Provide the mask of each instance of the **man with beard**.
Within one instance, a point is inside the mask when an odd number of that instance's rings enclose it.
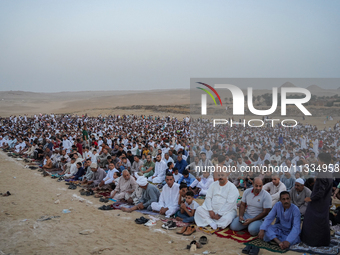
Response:
[[[272,182],[270,182],[264,185],[263,188],[265,190],[271,195],[272,199],[272,206],[274,206],[279,200],[280,194],[282,191],[286,191],[286,186],[280,181],[279,177],[276,173],[272,175]]]
[[[162,183],[165,179],[166,171],[167,167],[165,163],[162,159],[162,158],[161,154],[158,154],[156,158],[155,168],[155,172],[152,176],[148,178],[148,181],[154,183]]]

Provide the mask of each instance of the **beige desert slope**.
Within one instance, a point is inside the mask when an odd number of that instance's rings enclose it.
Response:
[[[124,114],[124,110],[119,112],[111,110],[116,107],[120,107],[138,105],[178,105],[189,104],[189,90],[164,90],[142,91],[97,91],[75,92],[45,93],[36,93],[20,91],[8,91],[0,92],[0,116],[5,117],[12,115],[20,115],[27,114],[28,116],[41,113],[53,113],[58,114],[63,113],[88,114],[94,116],[101,114]],[[137,109],[136,113],[141,114],[148,114],[138,111]]]

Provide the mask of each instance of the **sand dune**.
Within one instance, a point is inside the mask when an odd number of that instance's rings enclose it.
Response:
[[[189,96],[189,90],[156,90],[152,91],[99,91],[47,93],[39,93],[16,91],[12,91],[0,92],[0,116],[5,117],[12,115],[21,115],[26,114],[29,116],[41,113],[53,113],[57,114],[64,113],[71,113],[97,115],[108,110],[121,106],[144,105],[175,105],[188,104]],[[124,114],[120,112],[119,114]]]

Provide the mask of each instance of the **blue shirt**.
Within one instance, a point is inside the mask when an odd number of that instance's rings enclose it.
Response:
[[[186,161],[182,159],[181,161],[177,161],[175,165],[175,167],[177,167],[179,171],[179,173],[180,173],[182,174],[185,169],[186,165],[187,167],[187,163]]]
[[[185,182],[186,183],[188,187],[195,181],[195,178],[192,178],[190,175],[190,173],[187,178],[183,178],[185,177],[183,175],[178,181],[179,185],[181,182]]]
[[[78,178],[81,177],[85,174],[85,171],[83,167],[80,167],[77,172],[74,178],[76,180],[80,179]]]
[[[267,216],[259,229],[267,231],[272,222],[276,217],[276,221],[274,225],[276,228],[281,230],[282,236],[285,236],[285,240],[279,240],[282,241],[288,241],[291,245],[300,242],[300,238],[299,237],[300,233],[300,229],[301,217],[299,209],[296,205],[293,204],[285,211],[281,202],[277,202]]]

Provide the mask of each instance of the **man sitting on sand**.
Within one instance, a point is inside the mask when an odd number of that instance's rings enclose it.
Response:
[[[105,149],[107,148],[103,149],[102,153],[99,155],[97,159],[100,166],[100,167],[104,168],[102,167],[106,167],[106,164],[108,164],[107,157],[111,155],[109,154],[107,149]]]
[[[305,200],[306,198],[311,196],[312,191],[306,187],[304,185],[304,180],[300,178],[298,178],[295,183],[295,187],[294,188],[290,190],[291,202],[297,206],[299,208],[301,215],[304,215],[306,211],[307,207],[307,203]]]
[[[101,168],[98,168],[98,167],[97,163],[91,163],[91,171],[93,172],[93,176],[92,177],[88,182],[87,184],[90,185],[87,187],[92,188],[97,187],[106,176],[106,175],[105,171]]]
[[[112,198],[116,200],[121,200],[125,199],[127,193],[128,194],[132,194],[137,187],[137,184],[134,178],[130,175],[129,171],[125,169],[122,173],[123,174],[123,178],[120,178],[120,179],[117,186],[115,188],[111,193],[109,197],[110,198]]]
[[[140,167],[141,174],[142,172],[146,178],[153,176],[155,167],[155,163],[152,160],[151,155],[147,155],[146,157],[146,161],[142,167]]]
[[[64,175],[66,179],[67,178],[71,178],[70,177],[75,175],[77,173],[76,160],[76,159],[72,157],[71,160],[70,164],[66,164],[65,166],[65,170],[59,175]]]
[[[166,164],[162,159],[162,158],[161,154],[158,154],[156,158],[155,169],[154,167],[155,171],[153,175],[154,176],[149,177],[148,180],[149,181],[156,184],[161,183],[165,180],[166,170],[167,169]]]
[[[253,236],[257,236],[259,232],[262,223],[262,219],[267,216],[272,207],[272,201],[271,197],[267,191],[262,190],[263,184],[261,179],[257,177],[254,179],[253,188],[246,189],[243,194],[239,211],[239,217],[235,218],[231,224],[230,229],[235,231],[239,231],[244,229],[248,229],[249,233]]]
[[[46,154],[44,164],[42,167],[44,169],[52,169],[53,165],[53,164],[48,154],[47,156]]]
[[[77,168],[78,170],[75,176],[71,177],[73,179],[76,181],[78,181],[83,175],[84,177],[85,171],[85,169],[83,168],[81,163],[79,162],[77,162]]]
[[[194,215],[196,210],[199,206],[199,204],[195,201],[194,200],[194,193],[193,191],[189,191],[187,192],[186,193],[186,198],[184,203],[181,203],[179,211],[178,210],[176,220],[185,222],[186,223],[190,223],[194,222]]]
[[[215,172],[214,175],[218,180],[212,184],[208,190],[205,201],[202,206],[198,207],[195,214],[195,221],[198,227],[205,227],[209,225],[215,230],[219,227],[226,228],[233,220],[237,214],[237,200],[239,196],[239,193],[235,185],[228,181],[228,173],[224,172]],[[223,166],[225,162],[225,156],[221,155],[218,158],[219,166]]]
[[[143,161],[139,159],[141,158],[140,157],[136,155],[134,156],[134,160],[132,164],[131,169],[130,171],[133,176],[136,173],[138,173],[143,165]]]
[[[86,184],[88,181],[88,180],[92,179],[93,173],[90,166],[91,166],[92,163],[90,159],[87,159],[84,164],[84,170],[86,171],[84,175],[81,179],[82,180],[82,184]]]
[[[295,205],[291,203],[290,195],[288,191],[283,191],[279,194],[280,198],[280,201],[274,205],[272,209],[260,227],[259,238],[264,240],[265,242],[269,242],[273,240],[279,245],[281,249],[288,249],[292,245],[296,244],[300,242],[300,213],[299,208]],[[272,223],[276,218],[276,222],[273,226]]]
[[[115,172],[119,172],[115,167],[114,163],[110,162],[108,166],[109,168],[106,176],[101,182],[98,186],[99,187],[94,188],[94,190],[101,189],[107,189],[111,190],[115,188],[115,184],[114,177],[113,177]]]
[[[202,173],[204,174],[200,176],[197,176],[195,181],[191,184],[189,189],[192,190],[195,194],[199,194],[201,196],[205,196],[210,186],[214,181],[213,176],[210,175],[210,172],[207,171]]]
[[[188,188],[196,179],[192,176],[190,176],[189,171],[185,169],[186,170],[183,170],[182,176],[178,181],[179,184],[183,183],[183,182],[187,184]]]
[[[127,208],[123,207],[121,211],[127,212],[131,212],[137,210],[141,210],[145,209],[150,211],[152,210],[151,205],[151,203],[156,202],[156,203],[159,201],[160,193],[156,186],[149,184],[145,176],[141,176],[139,177],[138,177],[136,182],[143,191],[141,199],[140,199],[136,205],[131,208]]]
[[[163,188],[159,199],[159,202],[155,202],[151,203],[151,209],[158,212],[162,215],[164,215],[168,218],[172,215],[177,211],[179,207],[178,204],[179,188],[179,184],[174,182],[174,178],[171,172],[166,175],[165,181],[166,179],[166,184]]]
[[[272,177],[272,182],[270,182],[264,185],[263,188],[265,190],[271,195],[272,199],[272,206],[273,206],[278,202],[280,198],[280,194],[282,191],[286,191],[286,186],[281,182],[279,177],[278,174],[273,174]]]

